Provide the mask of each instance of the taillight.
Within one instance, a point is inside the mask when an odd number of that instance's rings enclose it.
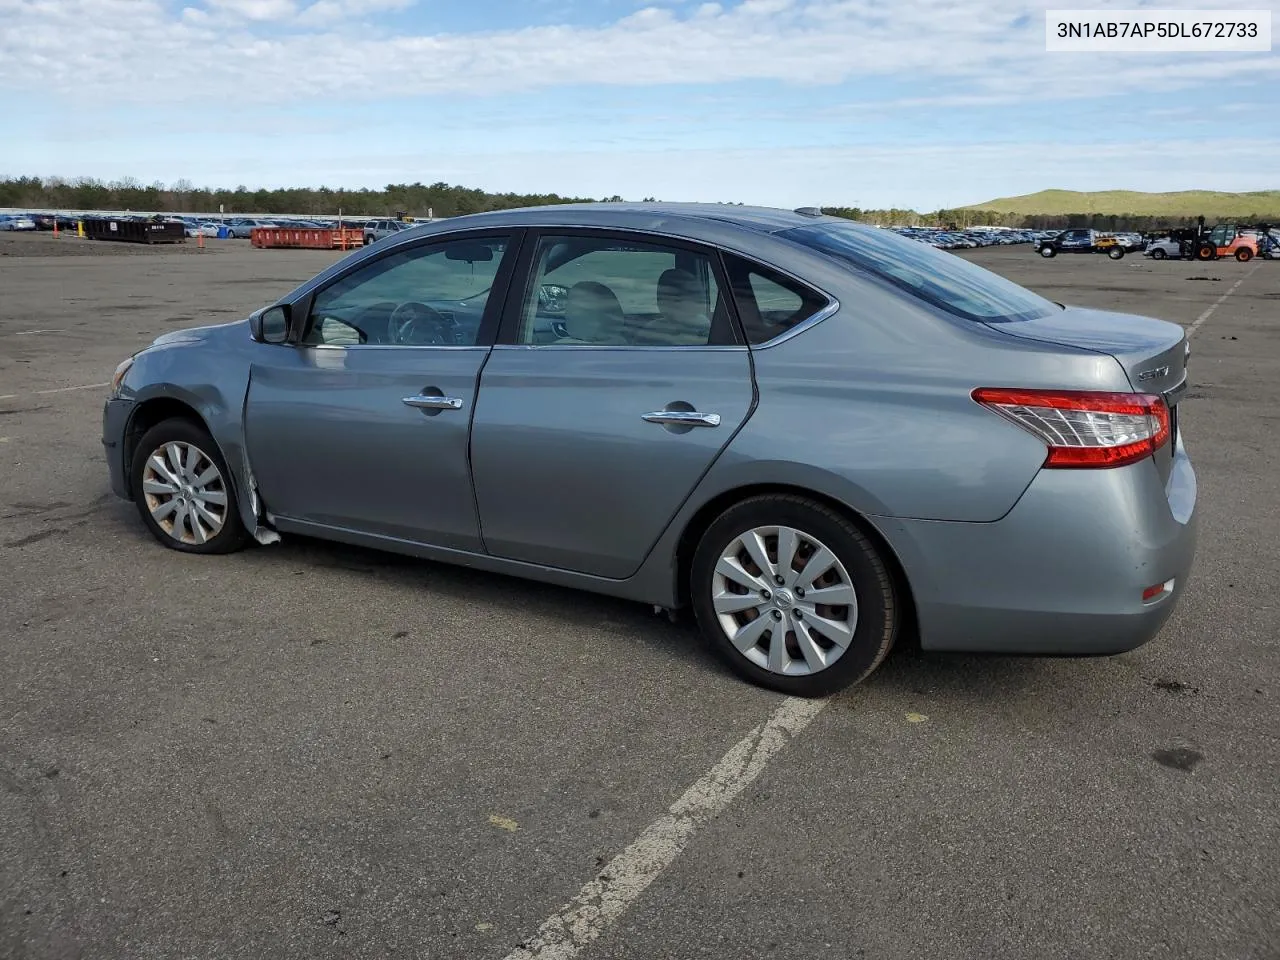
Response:
[[[1044,466],[1056,468],[1097,468],[1122,466],[1136,462],[1155,453],[1170,437],[1170,412],[1164,398],[1151,394],[997,388],[980,388],[972,392],[973,399],[1033,434],[1049,447]]]

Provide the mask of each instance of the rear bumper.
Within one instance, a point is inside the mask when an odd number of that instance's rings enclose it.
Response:
[[[134,405],[133,401],[125,399],[108,399],[103,410],[102,439],[112,492],[123,499],[130,499],[124,460],[125,454],[125,434]]]
[[[1156,637],[1188,584],[1196,546],[1196,477],[1180,441],[1168,483],[1164,485],[1152,460],[1113,470],[1042,470],[1008,516],[994,523],[962,523],[876,518],[876,525],[897,553],[909,578],[916,603],[922,647],[932,650],[1078,656],[1115,654],[1133,649]],[[1171,591],[1148,603],[1142,599],[1144,589],[1173,580]]]

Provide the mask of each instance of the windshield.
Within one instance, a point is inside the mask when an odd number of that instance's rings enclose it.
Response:
[[[986,323],[1022,321],[1045,316],[1059,309],[1054,303],[965,259],[911,239],[900,237],[891,231],[865,227],[848,221],[822,223],[783,231],[781,235],[883,279],[928,303],[968,320]]]

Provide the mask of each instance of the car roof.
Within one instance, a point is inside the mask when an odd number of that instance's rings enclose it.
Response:
[[[733,204],[656,202],[652,203],[594,202],[544,205],[466,215],[422,225],[426,227],[448,224],[450,229],[487,226],[580,226],[648,230],[665,227],[667,232],[679,232],[682,224],[692,232],[698,223],[716,222],[759,233],[773,233],[823,220],[834,221],[840,218],[823,215],[810,207],[803,213],[778,208],[743,206]]]

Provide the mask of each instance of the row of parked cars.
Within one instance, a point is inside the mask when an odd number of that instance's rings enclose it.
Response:
[[[336,218],[283,218],[275,220],[245,217],[236,217],[223,220],[203,220],[192,217],[179,217],[186,226],[187,237],[204,236],[208,237],[238,239],[250,239],[252,230],[257,227],[284,227],[308,229],[337,229],[340,224]],[[366,245],[414,226],[414,222],[387,218],[378,220],[346,219],[341,221],[341,226],[361,230]]]
[[[224,219],[205,219],[187,216],[166,218],[173,222],[182,222],[185,227],[186,235],[193,238],[199,236],[228,239],[250,239],[253,229],[260,227],[291,227],[308,229],[317,228],[336,228],[338,224],[337,220],[289,218],[276,220],[248,217],[232,217]],[[353,223],[347,220],[346,226],[359,226],[359,222]]]
[[[285,227],[331,229],[339,227],[337,218],[289,218],[270,219],[247,217],[214,218],[175,215],[160,218],[164,221],[182,223],[187,238],[201,237],[232,239],[249,239],[254,227]],[[59,230],[75,231],[78,223],[99,219],[126,220],[152,220],[156,218],[142,215],[108,217],[103,214],[0,214],[0,231],[52,231],[56,222]],[[413,222],[390,219],[343,218],[344,227],[362,230],[365,244],[370,244],[414,225]]]
[[[928,244],[936,248],[951,250],[1035,242],[1040,237],[1054,232],[1013,229],[988,229],[948,230],[922,227],[901,226],[888,228],[902,236]]]

